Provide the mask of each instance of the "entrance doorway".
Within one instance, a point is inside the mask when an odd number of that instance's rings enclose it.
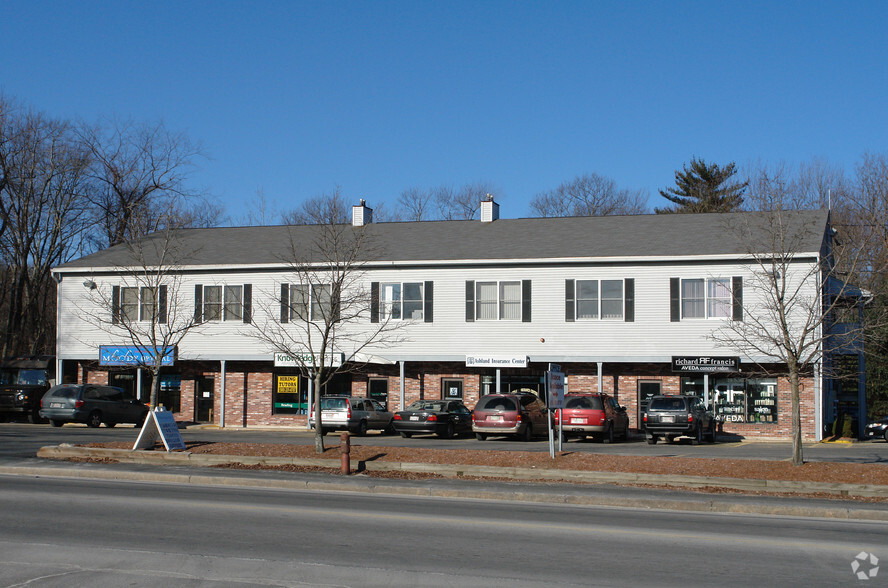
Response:
[[[368,389],[369,397],[383,404],[388,410],[388,380],[385,378],[372,378],[369,380]]]
[[[643,416],[647,409],[651,397],[661,394],[661,381],[638,381],[637,386],[637,404],[638,408],[637,421],[637,429],[642,430],[644,425]]]
[[[213,421],[214,385],[214,378],[198,378],[195,383],[195,422],[204,423]]]

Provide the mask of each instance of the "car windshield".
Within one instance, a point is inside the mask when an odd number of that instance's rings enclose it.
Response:
[[[684,399],[676,397],[677,398],[668,398],[662,397],[652,399],[650,405],[649,409],[653,411],[681,411],[685,410],[685,404]]]
[[[321,398],[321,410],[340,410],[346,408],[346,399],[342,398]]]
[[[425,401],[415,401],[408,406],[406,410],[419,411],[429,411],[434,412],[443,411],[444,407],[443,403],[439,402]]]
[[[59,387],[52,390],[51,395],[58,398],[65,398],[69,399],[77,397],[79,392],[79,388],[64,386],[66,387]]]
[[[35,385],[46,385],[46,372],[42,369],[13,369],[0,371],[0,384]]]
[[[583,409],[602,410],[602,402],[600,397],[594,396],[585,396],[569,397],[565,397],[564,409]]]
[[[493,396],[491,397],[484,398],[478,403],[480,404],[476,408],[483,410],[508,411],[516,411],[517,407],[513,399],[508,397]]]

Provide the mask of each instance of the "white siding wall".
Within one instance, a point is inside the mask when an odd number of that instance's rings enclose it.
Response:
[[[670,278],[744,277],[744,306],[754,307],[753,272],[740,264],[666,264],[629,266],[488,267],[369,270],[365,275],[368,291],[370,282],[434,282],[434,323],[415,322],[403,331],[404,342],[395,348],[366,350],[393,360],[404,358],[453,359],[469,354],[526,355],[537,361],[667,361],[671,355],[731,355],[733,350],[716,348],[707,337],[724,319],[670,320]],[[59,357],[67,359],[97,358],[99,345],[128,345],[123,333],[114,335],[87,318],[90,308],[110,319],[110,308],[100,309],[89,301],[90,291],[83,286],[84,276],[67,275],[60,284]],[[635,320],[587,320],[565,321],[565,279],[635,279]],[[532,321],[465,321],[465,280],[483,281],[532,279]],[[257,327],[234,321],[205,323],[186,337],[178,349],[180,359],[271,359],[271,350],[245,333]],[[264,322],[263,314],[278,322],[280,282],[293,282],[283,273],[230,272],[221,277],[204,274],[184,277],[177,301],[171,291],[170,304],[186,317],[194,315],[194,284],[252,284],[254,325]],[[106,299],[110,299],[111,286],[123,283],[117,279],[91,276]],[[358,328],[370,328],[369,314]],[[812,296],[816,293],[816,283],[807,287]]]

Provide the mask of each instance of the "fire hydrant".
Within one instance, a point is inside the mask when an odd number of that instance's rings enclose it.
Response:
[[[341,473],[345,475],[350,475],[350,436],[348,432],[343,432],[340,436],[341,464]]]

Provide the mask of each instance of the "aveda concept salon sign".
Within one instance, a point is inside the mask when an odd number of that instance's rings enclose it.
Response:
[[[519,367],[523,368],[527,367],[528,360],[528,356],[502,356],[496,355],[492,356],[482,355],[466,355],[466,367],[497,367],[501,368],[508,367]]]

